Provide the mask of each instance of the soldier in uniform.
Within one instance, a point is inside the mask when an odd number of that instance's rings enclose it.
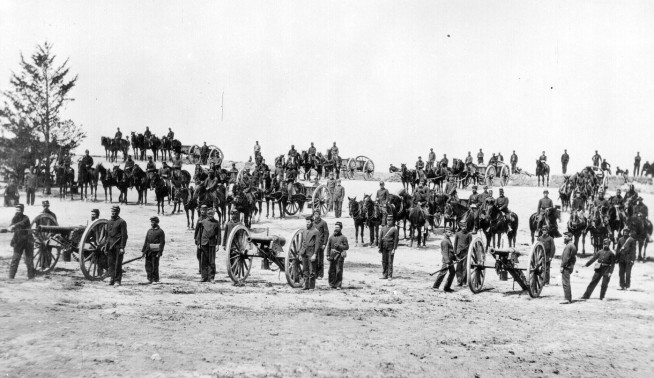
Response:
[[[235,183],[237,182],[238,170],[235,166],[235,163],[232,163],[232,167],[230,170],[230,183]]]
[[[344,187],[341,186],[341,179],[336,180],[336,185],[333,193],[334,207],[335,217],[340,218],[342,213],[342,209],[345,193]]]
[[[509,232],[512,232],[512,224],[513,220],[511,212],[508,208],[509,202],[509,198],[504,195],[504,189],[500,187],[498,197],[495,201],[495,206],[504,214],[508,227]]]
[[[386,207],[389,196],[389,192],[385,187],[384,181],[380,181],[379,184],[380,187],[376,193],[376,201],[379,205],[382,213],[382,225],[386,225],[386,221],[387,209]]]
[[[26,201],[27,205],[34,205],[35,199],[35,194],[37,187],[37,180],[38,178],[35,172],[35,168],[31,168],[27,174],[25,178],[26,196]]]
[[[256,156],[261,154],[261,146],[260,146],[258,141],[256,141],[253,149],[254,151],[254,155]]]
[[[598,167],[599,167],[601,160],[602,162],[602,158],[599,154],[597,150],[595,150],[595,154],[592,158],[593,166]]]
[[[634,214],[642,213],[643,217],[647,219],[648,217],[648,208],[643,202],[643,198],[639,196],[636,200],[636,204],[634,206],[633,210]]]
[[[444,292],[454,292],[451,288],[455,275],[455,269],[454,265],[455,261],[455,254],[454,249],[450,240],[453,231],[449,228],[447,228],[441,244],[442,263],[441,268],[433,285],[433,289],[439,289],[440,285],[445,277],[446,274],[448,274],[447,280],[444,287]]]
[[[499,153],[498,151],[498,157],[497,155],[498,161],[503,162],[504,160],[503,156],[500,151]]]
[[[640,169],[641,157],[638,151],[637,154],[634,159],[634,167],[633,176],[635,177],[639,175],[640,173]]]
[[[477,155],[477,157],[478,165],[482,165],[484,160],[484,154],[481,148],[480,149]]]
[[[516,155],[515,150],[513,150],[513,152],[510,158],[511,170],[512,173],[515,174],[518,160],[517,153]]]
[[[95,221],[95,220],[99,219],[100,212],[99,209],[92,209],[91,212],[91,222]]]
[[[292,162],[294,165],[297,161],[297,156],[298,154],[296,150],[295,149],[294,145],[292,145],[290,150],[288,152],[288,160],[292,161]]]
[[[347,251],[349,248],[348,240],[346,236],[342,234],[342,222],[336,222],[333,235],[328,238],[326,250],[328,254],[327,258],[330,262],[330,265],[328,275],[328,280],[330,287],[338,290],[342,289],[343,269],[344,260],[347,256]]]
[[[548,197],[549,192],[547,189],[543,191],[543,198],[540,199],[537,206],[537,227],[541,227],[541,223],[543,222],[543,217],[546,210],[554,207],[552,200]]]
[[[569,156],[567,152],[567,149],[565,149],[563,154],[561,157],[562,169],[562,173],[565,174],[566,174],[567,170],[567,166],[569,162]]]
[[[238,211],[234,209],[231,212],[230,219],[225,225],[224,236],[223,234],[222,243],[223,250],[226,250],[226,245],[229,235],[234,228],[238,225],[241,224],[240,221],[240,215]]]
[[[554,240],[550,235],[547,227],[543,227],[542,230],[541,235],[537,240],[542,243],[545,251],[546,257],[546,269],[544,283],[545,285],[549,285],[550,281],[551,271],[551,262],[554,257],[556,250]]]
[[[440,162],[441,167],[445,168],[448,167],[449,161],[445,153],[443,156],[443,157]]]
[[[399,232],[393,222],[393,215],[388,213],[386,223],[380,228],[377,240],[379,241],[379,251],[382,255],[382,259],[383,277],[380,279],[392,279],[394,254],[397,248],[399,241]]]
[[[207,205],[201,205],[197,222],[195,226],[194,233],[194,238],[196,246],[197,246],[196,251],[196,255],[198,262],[198,274],[202,274],[202,259],[201,236],[201,223],[207,216]]]
[[[150,173],[151,172],[157,172],[156,163],[154,163],[153,158],[152,156],[148,156],[148,161],[146,167],[146,172]]]
[[[573,237],[571,233],[567,232],[564,235],[564,240],[565,246],[561,258],[561,266],[560,271],[562,275],[561,277],[565,300],[567,301],[561,304],[567,304],[572,303],[572,296],[570,282],[570,276],[574,270],[574,267],[576,260],[577,249],[572,241],[573,241]]]
[[[334,178],[334,174],[333,172],[329,174],[329,178],[327,181],[326,186],[328,190],[328,211],[333,211],[334,209],[334,197],[336,185],[336,181]]]
[[[436,158],[436,154],[434,153],[433,148],[430,148],[430,151],[428,156],[427,169],[429,170],[434,168],[434,166]]]
[[[603,159],[603,160],[601,164],[601,170],[604,172],[608,172],[609,176],[610,175],[612,174],[611,169],[611,165],[605,160],[607,159]]]
[[[316,261],[318,256],[318,252],[320,235],[318,231],[313,226],[313,216],[306,216],[306,229],[302,231],[302,242],[299,250],[299,254],[302,259],[304,283],[303,290],[315,289],[316,271]]]
[[[467,157],[465,159],[465,165],[467,166],[473,163],[473,159],[471,155],[471,153],[469,150]]]
[[[182,160],[179,153],[178,152],[175,156],[175,158],[173,161],[173,170],[180,171],[182,168]]]
[[[146,129],[144,133],[144,138],[149,139],[152,135],[151,131],[149,130],[149,126],[146,126]]]
[[[201,282],[213,282],[215,277],[216,270],[215,261],[216,247],[221,244],[220,224],[214,217],[215,212],[213,207],[208,207],[206,211],[206,218],[200,221],[199,227],[200,229],[198,237],[199,241],[198,247],[202,249],[201,262]]]
[[[545,151],[542,151],[542,155],[539,157],[539,161],[544,162],[548,161],[547,160],[546,154]]]
[[[425,176],[424,169],[424,163],[422,160],[421,155],[420,157],[419,155],[418,160],[415,165],[416,171],[418,178],[422,178]]]
[[[637,242],[636,237],[637,235],[635,231],[629,231],[626,227],[623,231],[623,236],[618,241],[616,246],[617,260],[619,267],[620,290],[626,290],[630,288],[631,272],[633,266],[636,259]]]
[[[217,189],[219,180],[218,179],[215,175],[215,174],[214,170],[209,170],[208,173],[208,177],[204,180],[204,185],[207,191],[210,193],[216,190]]]
[[[156,215],[150,218],[152,228],[147,231],[142,251],[145,255],[145,267],[148,283],[159,282],[159,260],[163,253],[165,245],[165,233],[159,226],[159,219]]]
[[[597,198],[593,201],[593,205],[594,211],[602,211],[602,214],[604,214],[608,211],[609,207],[609,203],[608,201],[604,196],[604,191],[605,190],[601,189],[598,191]]]
[[[484,184],[483,191],[480,195],[479,193],[478,199],[480,206],[484,204],[486,200],[487,197],[489,196],[488,187],[489,186],[485,185]]]
[[[587,267],[597,261],[595,265],[595,271],[593,277],[584,294],[581,298],[585,300],[589,299],[600,280],[602,280],[600,295],[600,300],[604,299],[608,286],[616,261],[616,254],[609,248],[611,240],[607,238],[604,239],[603,248],[594,254],[594,256],[584,265]]]
[[[168,139],[170,139],[171,143],[174,138],[174,133],[171,129],[170,127],[169,130],[169,131],[167,135]]]
[[[585,204],[580,195],[581,194],[578,190],[574,192],[574,197],[572,201],[571,207],[571,211],[579,211],[583,213],[585,208]]]
[[[81,162],[81,166],[87,170],[87,172],[91,169],[93,168],[94,161],[92,157],[89,154],[89,149],[85,150],[85,155],[82,157]]]
[[[332,158],[335,159],[339,156],[339,150],[337,146],[336,147],[336,142],[333,142],[333,146],[331,148]]]
[[[497,165],[497,161],[498,159],[495,153],[494,152],[488,162],[488,165]]]
[[[116,284],[120,287],[122,278],[122,265],[126,243],[128,238],[126,222],[119,216],[120,212],[120,206],[113,206],[111,210],[111,217],[106,226],[107,234],[105,248],[105,252],[107,256],[108,270],[110,278],[109,286]]]
[[[449,197],[449,201],[453,202],[458,201],[457,186],[456,182],[454,177],[450,177],[445,187],[445,194]]]
[[[57,217],[55,213],[50,210],[50,205],[48,200],[43,200],[42,203],[43,211],[42,209],[42,214],[46,214],[51,216],[52,217],[56,220],[57,220]]]
[[[314,145],[314,142],[311,142],[311,144],[307,151],[308,156],[310,164],[314,164],[316,160],[316,149]]]
[[[209,148],[207,145],[206,140],[201,147],[200,152],[202,164],[207,164],[207,161],[209,153]]]
[[[453,246],[455,256],[458,261],[456,265],[456,270],[457,286],[464,286],[467,282],[467,255],[469,247],[472,241],[472,236],[469,231],[465,222],[460,222],[460,230],[455,234]]]
[[[135,163],[132,159],[132,155],[128,155],[128,158],[124,166],[124,171],[127,177],[131,177],[131,174],[134,167]]]
[[[27,273],[28,279],[32,279],[35,277],[35,273],[33,263],[33,235],[29,232],[31,223],[29,217],[24,214],[24,205],[18,203],[15,207],[15,213],[8,230],[14,233],[13,234],[10,244],[13,249],[13,254],[9,270],[9,279],[14,279],[23,253],[25,256],[24,260],[27,268]]]
[[[479,213],[479,209],[481,204],[480,198],[480,194],[476,193],[478,188],[477,185],[472,185],[472,194],[469,196],[468,203],[473,215],[474,226],[473,233],[476,233],[478,226]]]
[[[120,143],[122,139],[122,135],[123,135],[119,128],[117,128],[117,133],[116,131],[114,139],[118,146]]]
[[[324,276],[324,263],[325,255],[324,257],[325,246],[329,237],[329,229],[327,223],[321,219],[320,212],[317,210],[313,212],[313,227],[318,231],[319,235],[317,242],[316,273],[316,278],[321,280]]]

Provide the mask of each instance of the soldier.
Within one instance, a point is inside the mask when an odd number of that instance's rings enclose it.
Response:
[[[480,194],[476,193],[478,188],[477,185],[472,185],[472,193],[469,197],[468,204],[472,212],[474,224],[472,233],[476,233],[478,227],[479,209],[481,203],[480,198]]]
[[[512,227],[513,219],[511,212],[508,208],[509,202],[509,198],[504,195],[504,189],[500,187],[499,192],[499,197],[495,201],[495,205],[504,215],[507,222],[508,229],[509,233],[513,231]]]
[[[604,212],[608,211],[609,206],[609,202],[608,201],[604,196],[604,191],[605,190],[601,189],[598,192],[597,197],[593,202],[593,206],[595,210],[601,210],[604,214]]]
[[[648,217],[648,208],[643,202],[643,198],[639,196],[636,200],[636,204],[634,205],[633,212],[635,214],[642,213],[643,217],[647,219]]]
[[[471,153],[469,150],[467,157],[465,159],[465,165],[467,166],[473,163],[473,159],[471,155]]]
[[[207,164],[207,161],[209,153],[209,148],[207,145],[206,141],[202,143],[204,144],[203,145],[200,150],[202,164]]]
[[[178,152],[175,156],[175,158],[173,161],[173,169],[174,171],[178,171],[182,169],[182,160],[179,153]]]
[[[169,131],[167,135],[168,139],[172,142],[173,139],[174,141],[174,133],[171,129],[170,127],[169,130]]]
[[[585,204],[582,198],[581,199],[581,194],[578,190],[574,192],[574,197],[572,201],[571,207],[571,211],[579,211],[583,214],[585,208]]]
[[[599,167],[601,160],[602,162],[602,158],[599,154],[597,150],[595,150],[595,154],[592,158],[593,166],[598,167]]]
[[[108,271],[110,279],[109,285],[113,286],[114,284],[121,285],[122,277],[122,263],[124,255],[126,243],[128,238],[126,222],[119,216],[120,212],[120,206],[112,206],[111,213],[111,217],[106,226],[107,234],[105,248],[105,254],[107,255]]]
[[[94,161],[92,157],[89,155],[89,151],[87,148],[85,151],[85,155],[82,157],[81,162],[81,166],[84,167],[87,171],[93,168]]]
[[[144,135],[143,133],[145,139],[149,139],[152,135],[152,134],[149,129],[149,126],[146,126],[146,131],[145,129]]]
[[[328,260],[330,261],[330,265],[328,275],[328,280],[330,287],[341,291],[342,286],[343,268],[344,260],[347,256],[347,251],[349,248],[348,240],[346,236],[342,234],[342,222],[336,222],[333,235],[329,237],[327,244]]]
[[[48,200],[43,200],[42,203],[43,211],[42,209],[42,214],[47,214],[51,216],[56,220],[57,220],[57,217],[55,213],[50,210],[50,205]]]
[[[434,153],[433,148],[430,148],[430,151],[428,157],[427,168],[428,170],[433,169],[435,162],[436,158],[436,154]]]
[[[419,155],[418,160],[415,165],[417,176],[420,178],[424,177],[424,163],[422,160],[421,155],[420,157]]]
[[[126,162],[125,161],[124,169],[125,173],[127,173],[130,177],[131,175],[132,170],[134,167],[135,163],[132,159],[132,155],[128,155],[128,158]]]
[[[207,205],[201,205],[200,210],[194,232],[194,238],[196,246],[197,246],[196,251],[196,255],[198,262],[198,274],[202,274],[202,259],[201,236],[201,222],[206,219],[207,213]]]
[[[450,201],[458,201],[457,186],[454,176],[451,176],[446,184],[445,189],[445,193],[449,198]]]
[[[448,167],[449,161],[445,153],[443,156],[443,157],[440,162],[441,167],[445,168]]]
[[[639,175],[640,171],[641,156],[640,155],[638,151],[637,154],[634,159],[634,168],[633,175],[634,177]]]
[[[442,263],[441,268],[433,285],[433,289],[439,289],[440,285],[445,277],[446,273],[448,274],[447,280],[444,287],[444,292],[454,292],[451,288],[455,275],[455,256],[454,249],[450,240],[452,233],[452,229],[448,228],[445,232],[445,236],[441,242]]]
[[[148,162],[146,166],[146,172],[155,172],[157,171],[156,166],[155,162],[154,164],[153,158],[152,156],[148,156]]]
[[[428,196],[429,194],[428,189],[425,185],[426,182],[425,179],[421,179],[413,195],[413,203],[414,205],[422,203],[427,201],[428,200]],[[381,182],[380,185],[382,184]]]
[[[201,282],[214,282],[216,270],[215,262],[216,246],[219,246],[221,242],[220,228],[220,224],[214,217],[215,212],[212,206],[206,209],[206,218],[199,222],[200,224],[199,239],[200,243],[197,245],[202,249],[201,262]]]
[[[314,145],[314,142],[311,142],[311,144],[307,151],[308,156],[311,164],[314,164],[316,159],[316,149]]]
[[[328,211],[333,211],[334,209],[334,197],[336,185],[337,182],[334,178],[334,174],[333,172],[329,174],[329,178],[327,181],[326,186],[328,190]]]
[[[499,153],[498,151],[497,159],[498,157],[498,161],[503,162],[504,160],[503,156],[500,151]]]
[[[379,205],[382,213],[382,225],[386,225],[386,220],[387,210],[386,206],[389,196],[389,191],[385,188],[385,184],[383,180],[380,180],[379,185],[380,187],[376,193],[376,201]]]
[[[465,222],[460,222],[460,231],[455,234],[453,246],[455,256],[457,260],[456,269],[457,286],[464,286],[467,282],[467,257],[468,249],[472,241],[472,236],[469,231]]]
[[[34,205],[35,199],[35,194],[37,187],[37,176],[34,172],[34,168],[30,169],[25,178],[26,196],[26,205]]]
[[[345,192],[344,187],[341,186],[341,180],[339,179],[340,180],[336,180],[336,187],[335,187],[333,196],[334,202],[334,208],[335,216],[336,218],[340,218],[342,213],[342,208],[345,195]]]
[[[544,285],[549,285],[550,281],[551,271],[551,262],[554,257],[556,250],[554,240],[550,235],[548,229],[544,226],[542,229],[541,235],[537,240],[542,243],[545,251],[546,257],[546,270],[545,274]]]
[[[325,260],[324,252],[327,241],[329,237],[329,229],[327,223],[321,219],[320,213],[319,209],[313,212],[313,224],[314,228],[318,231],[319,237],[317,240],[317,248],[316,278],[321,280],[324,276],[324,258]]]
[[[333,146],[331,147],[332,157],[333,158],[335,158],[339,156],[339,150],[337,146],[336,147],[336,142],[333,142]]]
[[[223,234],[222,244],[223,250],[226,250],[226,245],[229,235],[234,228],[238,225],[241,224],[240,221],[240,215],[238,211],[234,209],[231,212],[231,216],[230,221],[227,222],[225,226],[224,235]]]
[[[488,165],[496,165],[498,160],[496,155],[494,152],[488,162]]]
[[[121,133],[119,126],[116,133],[115,134],[114,140],[115,138],[116,144],[117,142],[119,146],[122,139],[122,131]]]
[[[602,249],[595,253],[593,257],[585,264],[586,267],[590,266],[593,262],[597,261],[595,264],[595,271],[591,281],[582,297],[585,300],[589,299],[600,280],[602,280],[600,295],[600,300],[604,299],[613,270],[615,265],[616,259],[615,253],[609,248],[611,240],[606,238]]]
[[[303,290],[315,289],[316,271],[316,262],[318,253],[320,233],[313,227],[313,217],[307,215],[306,219],[306,229],[302,231],[302,242],[299,250],[299,254],[302,260],[304,283]]]
[[[518,160],[517,153],[516,155],[515,150],[513,150],[513,152],[510,158],[511,170],[512,173],[515,174]]]
[[[165,245],[165,233],[159,226],[159,219],[156,215],[150,218],[152,228],[147,231],[142,251],[145,255],[145,267],[148,283],[159,282],[159,260],[163,253]]]
[[[609,176],[610,175],[612,174],[611,169],[611,165],[605,160],[607,159],[603,159],[601,165],[601,170],[604,172],[608,172]]]
[[[567,152],[567,149],[565,149],[563,154],[561,157],[562,169],[562,173],[565,174],[566,174],[567,170],[567,166],[569,162],[569,156]]]
[[[637,235],[635,231],[630,232],[626,227],[623,231],[623,236],[618,241],[616,246],[617,260],[619,267],[620,290],[626,290],[630,288],[631,272],[633,266],[636,259],[636,254],[637,244],[636,237]]]
[[[552,201],[548,196],[549,192],[546,188],[543,192],[543,198],[540,199],[537,206],[537,227],[540,227],[543,220],[543,217],[546,210],[553,207],[554,206]]]
[[[297,152],[295,149],[294,145],[292,145],[290,150],[288,152],[288,160],[292,161],[294,165],[297,161],[297,157],[298,153]]]
[[[570,282],[570,275],[572,274],[576,260],[577,249],[572,241],[573,239],[572,234],[567,231],[564,235],[564,240],[565,246],[561,258],[561,266],[560,270],[561,274],[562,285],[566,302],[562,302],[561,304],[568,304],[572,303],[572,298]]]
[[[253,150],[254,150],[254,154],[255,156],[259,154],[260,156],[261,152],[261,146],[260,146],[258,141],[256,141]]]
[[[399,233],[396,227],[394,227],[393,221],[393,217],[390,213],[387,217],[387,223],[381,227],[378,235],[379,247],[379,251],[382,255],[382,260],[383,276],[379,279],[392,279],[394,254],[397,248],[399,241]]]
[[[542,151],[542,155],[539,157],[539,161],[544,162],[548,161],[547,160],[546,154],[545,151]]]
[[[230,183],[235,183],[237,182],[238,170],[235,166],[235,163],[232,163],[232,167],[230,170]]]
[[[479,193],[478,200],[481,207],[485,202],[489,195],[488,188],[488,186],[484,184],[483,191],[480,195]]]
[[[10,245],[14,249],[9,271],[9,279],[14,279],[23,253],[25,256],[24,260],[27,267],[27,271],[28,279],[33,279],[35,275],[33,263],[33,235],[29,232],[30,228],[30,218],[23,213],[24,209],[24,205],[18,203],[15,207],[15,213],[8,230],[14,233],[13,234]]]
[[[484,160],[484,154],[481,148],[480,149],[477,155],[477,157],[478,165],[482,165]]]

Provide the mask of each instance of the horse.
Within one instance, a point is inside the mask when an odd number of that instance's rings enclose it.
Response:
[[[253,193],[246,193],[241,190],[237,190],[234,197],[233,203],[234,207],[239,213],[244,213],[243,222],[246,227],[251,228],[252,218],[258,211],[256,204],[257,204],[257,199]]]
[[[112,186],[116,186],[117,183],[114,177],[109,170],[105,169],[105,167],[100,163],[96,166],[96,170],[99,174],[99,179],[102,183],[104,191],[105,197],[105,203],[107,198],[107,189],[109,192],[110,203],[112,201]]]
[[[422,246],[426,248],[426,240],[428,235],[428,231],[426,226],[427,220],[423,210],[418,204],[409,209],[408,217],[410,224],[410,246],[412,249],[413,245],[414,229],[417,233],[417,247],[420,248],[422,239]]]
[[[118,166],[114,166],[113,171],[113,175],[116,181],[116,186],[119,191],[119,204],[127,204],[127,190],[129,189],[130,185],[129,179],[126,173]]]
[[[425,172],[425,177],[428,183],[428,188],[431,188],[431,184],[434,185],[433,189],[439,188],[442,190],[443,183],[449,175],[449,171],[447,167],[442,166],[440,162],[434,167],[429,168]]]
[[[169,186],[167,185],[165,180],[160,176],[156,172],[153,177],[150,181],[151,185],[154,190],[157,203],[157,213],[158,215],[161,209],[161,215],[165,214],[164,204],[165,206],[165,199],[171,195],[171,191]]]
[[[149,187],[149,180],[147,174],[141,169],[139,165],[135,165],[132,170],[131,179],[131,186],[137,190],[138,196],[137,204],[147,204],[147,191]]]
[[[349,214],[354,221],[355,231],[355,246],[358,246],[359,233],[361,237],[362,244],[364,243],[365,217],[363,210],[363,201],[356,202],[356,197],[352,198],[348,197],[348,204]]]
[[[492,240],[493,247],[500,246],[501,237],[503,233],[507,234],[508,244],[509,247],[515,247],[515,242],[518,224],[518,218],[515,213],[511,213],[511,221],[507,220],[504,213],[496,206],[486,206],[484,214],[480,219],[480,226],[486,236],[486,248],[488,249]]]
[[[638,244],[638,261],[646,261],[646,251],[649,240],[652,234],[653,229],[652,224],[649,220],[641,216],[633,215],[627,221],[627,226],[630,231],[636,232],[636,240]]]
[[[74,184],[74,169],[67,167],[61,166],[57,166],[55,169],[56,180],[55,181],[57,185],[60,189],[60,199],[65,199],[68,192],[68,188],[72,188]],[[72,189],[71,191],[71,201],[73,198]]]
[[[610,239],[614,242],[614,248],[617,243],[616,232],[618,237],[621,235],[622,231],[625,226],[626,219],[626,215],[622,207],[618,205],[614,205],[609,208],[607,213],[608,217],[608,223],[610,235]],[[609,203],[612,203],[611,199],[609,199]]]
[[[264,197],[266,201],[266,216],[268,219],[270,208],[270,202],[272,202],[272,215],[275,219],[275,208],[276,204],[279,208],[280,218],[285,218],[285,208],[288,201],[288,193],[280,189],[282,188],[271,185],[269,185],[264,193]]]
[[[303,176],[305,181],[310,181],[311,179],[312,170],[316,170],[316,181],[319,180],[318,172],[318,159],[317,155],[311,158],[307,151],[302,151],[298,157],[297,165],[302,168],[304,172]]]
[[[153,134],[149,139],[149,148],[152,152],[154,161],[157,161],[158,153],[158,152],[161,147],[161,140]]]
[[[104,146],[105,152],[105,158],[108,162],[112,154],[112,139],[109,137],[102,136],[101,139],[101,144],[103,148]]]
[[[529,221],[531,235],[532,245],[535,240],[535,236],[540,237],[543,226],[542,223],[544,222],[548,230],[550,236],[554,238],[561,237],[558,227],[557,220],[560,220],[560,209],[557,207],[546,209],[540,222],[538,220],[538,213],[534,213],[530,216]]]
[[[182,206],[186,214],[187,220],[187,228],[193,229],[194,227],[195,210],[197,207],[197,202],[192,200],[194,196],[194,192],[192,187],[188,188],[176,187],[173,189],[175,192],[175,197],[172,215],[177,211],[178,213],[182,211]]]
[[[562,207],[563,211],[570,208],[570,200],[573,188],[568,175],[564,179],[564,181],[559,188],[559,199],[561,199]]]
[[[78,164],[78,185],[80,193],[80,200],[87,199],[88,201],[88,190],[90,187],[91,195],[95,199],[93,200],[97,200],[97,189],[99,177],[99,173],[96,168],[91,167],[87,168],[82,166],[81,160]]]
[[[370,234],[370,247],[377,246],[379,241],[376,237],[379,231],[379,227],[382,222],[382,213],[378,205],[372,200],[371,195],[364,194],[363,203],[363,211],[365,218],[365,223],[369,230]]]
[[[581,211],[577,210],[572,210],[568,222],[567,226],[569,232],[573,235],[575,248],[578,248],[580,235],[582,239],[582,255],[586,255],[585,248],[585,242],[586,236],[588,232],[588,223],[586,218]]]
[[[411,170],[407,168],[406,164],[402,163],[401,166],[401,178],[404,190],[408,191],[409,187],[411,188],[412,192],[414,192],[417,178],[415,170]]]
[[[549,186],[549,179],[550,169],[549,165],[545,162],[541,160],[536,160],[536,175],[538,179],[538,186],[540,186],[542,181],[543,186]]]
[[[471,210],[466,206],[457,201],[452,201],[448,199],[444,202],[443,223],[443,227],[446,228],[449,222],[451,228],[455,228],[458,230],[461,222],[464,221],[470,231],[474,225],[474,217]],[[446,198],[450,198],[445,194],[441,194],[434,197]]]

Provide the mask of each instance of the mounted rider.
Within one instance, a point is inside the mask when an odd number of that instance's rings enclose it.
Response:
[[[174,133],[171,128],[169,128],[169,132],[167,134],[167,138],[172,142],[173,139],[174,141]]]
[[[612,174],[611,171],[611,165],[605,160],[607,159],[603,159],[602,163],[601,164],[601,170],[606,173],[607,171],[609,175]]]
[[[615,195],[609,198],[608,202],[610,206],[616,208],[617,210],[617,214],[616,214],[620,219],[625,220],[626,220],[627,216],[626,215],[624,203],[624,199],[621,195],[621,190],[618,188]]]
[[[546,163],[547,159],[547,157],[545,151],[542,151],[542,153],[538,160],[543,163]]]
[[[585,209],[585,204],[582,198],[581,197],[581,193],[577,190],[575,190],[574,195],[574,197],[571,204],[571,211],[577,211],[583,213]]]
[[[115,142],[119,147],[121,142],[123,134],[122,133],[120,130],[119,126],[118,128],[114,138]]]
[[[484,160],[484,154],[481,148],[480,149],[478,153],[477,152],[477,157],[478,165],[482,165]]]
[[[450,176],[447,183],[446,182],[445,190],[445,194],[449,197],[449,201],[452,202],[458,202],[457,185],[454,176]]]
[[[417,177],[420,179],[421,179],[425,177],[424,167],[424,163],[422,160],[421,155],[420,157],[419,155],[418,160],[415,165]]]
[[[449,164],[449,161],[445,153],[443,156],[443,157],[440,162],[440,166],[443,168],[447,168]]]
[[[498,161],[502,162],[504,161],[503,154],[502,156],[501,152],[498,152],[497,158],[498,156]]]
[[[382,215],[382,224],[385,225],[387,216],[387,204],[389,196],[389,192],[385,187],[385,182],[380,180],[379,184],[380,188],[376,191],[376,201],[380,208]]]
[[[601,162],[602,162],[602,158],[599,154],[597,150],[595,150],[595,153],[591,159],[592,159],[593,165],[595,167],[599,167]]]
[[[504,213],[505,219],[507,223],[509,232],[513,231],[512,226],[513,219],[511,211],[508,208],[509,202],[509,198],[504,195],[504,189],[500,187],[499,192],[499,197],[495,201],[495,207],[503,213]]]
[[[315,164],[316,160],[316,149],[314,145],[314,142],[311,142],[311,144],[307,151],[308,159],[310,164],[313,165]]]
[[[465,165],[468,166],[472,164],[473,164],[473,156],[472,158],[471,153],[469,150],[467,157],[465,159]]]
[[[294,164],[298,163],[297,162],[298,158],[298,153],[294,145],[291,145],[291,148],[288,152],[287,157],[288,155],[287,164],[293,163]]]
[[[478,228],[479,213],[479,209],[481,204],[480,198],[480,194],[476,193],[478,188],[477,185],[472,185],[472,193],[469,197],[468,201],[468,205],[473,215],[474,227],[472,232],[475,233]]]
[[[427,166],[426,165],[427,170],[433,169],[435,164],[436,159],[436,155],[433,150],[433,148],[430,148],[430,153],[429,151]]]
[[[429,189],[425,186],[426,180],[422,178],[419,182],[418,186],[413,194],[413,198],[412,201],[414,206],[420,206],[422,210],[426,217],[430,215],[426,206],[429,199]]]
[[[208,177],[205,179],[204,184],[206,190],[210,193],[217,189],[219,180],[218,179],[215,174],[215,172],[212,168],[208,172]]]
[[[132,155],[128,155],[128,158],[124,166],[125,177],[126,179],[131,177],[132,176],[132,172],[135,165],[135,163],[132,159]]]
[[[339,157],[339,150],[337,146],[336,147],[336,142],[333,142],[333,147],[332,145],[331,150],[332,157],[336,162],[338,155]]]
[[[149,172],[156,172],[157,168],[156,167],[156,163],[153,161],[153,157],[151,156],[148,157],[148,162],[146,166],[146,171]]]
[[[81,165],[88,173],[93,168],[93,164],[94,164],[93,158],[89,155],[89,150],[87,149],[85,150],[85,154],[82,158],[81,161]]]
[[[483,188],[483,191],[480,195],[479,193],[478,200],[481,207],[485,202],[486,198],[489,196],[488,187],[486,184]]]
[[[179,153],[176,153],[175,157],[173,160],[173,170],[176,171],[181,171],[182,167],[182,160]]]
[[[633,213],[636,214],[642,213],[643,217],[647,219],[648,217],[648,208],[643,202],[643,198],[639,196],[636,200],[636,204],[633,209]]]
[[[549,192],[546,188],[543,192],[543,198],[540,199],[537,206],[537,228],[540,229],[543,222],[543,217],[546,211],[554,207],[553,202],[548,196]]]

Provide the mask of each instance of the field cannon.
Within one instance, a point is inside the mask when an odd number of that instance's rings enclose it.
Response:
[[[272,270],[278,270],[285,273],[288,285],[294,288],[300,288],[303,284],[303,271],[299,251],[302,240],[301,230],[296,230],[291,238],[286,254],[283,249],[287,239],[280,236],[274,236],[255,234],[242,225],[238,225],[230,232],[226,245],[227,254],[226,261],[227,273],[235,284],[243,284],[251,271],[253,258],[264,258],[263,265],[267,266],[272,262],[277,269],[271,267]]]
[[[467,271],[468,285],[471,291],[475,294],[481,292],[483,287],[486,269],[495,269],[501,281],[507,281],[510,274],[515,282],[533,298],[538,298],[546,281],[546,277],[549,267],[548,258],[544,246],[541,242],[536,242],[532,247],[527,258],[527,267],[519,267],[519,263],[518,258],[524,254],[513,248],[489,248],[489,253],[495,260],[495,264],[490,266],[486,264],[486,250],[481,237],[477,236],[472,241],[468,250],[467,261]],[[525,277],[524,271],[528,272]]]

